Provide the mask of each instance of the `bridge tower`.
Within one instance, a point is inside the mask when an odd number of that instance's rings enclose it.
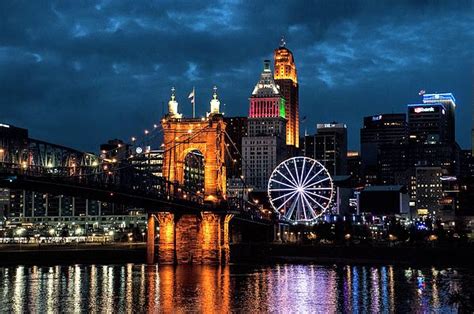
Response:
[[[226,125],[221,114],[211,114],[205,119],[177,119],[169,117],[165,117],[162,121],[164,143],[163,170],[163,175],[169,182],[178,183],[178,185],[185,186],[185,163],[187,155],[193,152],[198,152],[203,155],[204,169],[204,200],[216,203],[226,198],[226,183],[225,154],[225,129]]]
[[[226,199],[225,136],[226,124],[219,110],[220,104],[217,95],[217,88],[214,87],[213,97],[210,103],[210,111],[205,118],[183,118],[182,114],[178,113],[178,107],[173,88],[168,112],[162,120],[164,151],[162,173],[167,181],[173,183],[171,189],[179,189],[176,187],[190,188],[196,195],[200,195],[206,204],[214,209],[201,211],[190,208],[190,214],[177,214],[173,212],[149,212],[147,256],[148,263],[155,263],[155,220],[159,226],[158,261],[163,264],[178,263],[219,263],[228,261],[229,251],[229,242],[228,225],[232,215],[218,209]],[[199,170],[190,173],[189,156],[201,159],[196,163],[203,168],[201,173]],[[189,182],[189,178],[202,177],[203,173],[203,183]],[[176,194],[180,192],[171,190],[171,193]]]

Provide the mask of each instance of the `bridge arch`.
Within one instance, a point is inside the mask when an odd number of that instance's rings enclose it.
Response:
[[[194,149],[190,149],[184,156],[184,169],[183,173],[184,179],[184,185],[192,192],[199,193],[204,193],[205,171],[205,165],[204,154],[200,150]]]
[[[165,117],[162,121],[164,145],[163,168],[163,175],[168,181],[177,183],[183,186],[185,185],[185,162],[186,157],[190,152],[197,151],[201,152],[203,157],[204,171],[204,199],[207,201],[217,202],[226,198],[226,186],[225,151],[225,129],[226,125],[221,114],[216,114],[204,119],[186,119]]]

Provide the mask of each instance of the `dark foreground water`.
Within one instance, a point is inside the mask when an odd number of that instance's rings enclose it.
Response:
[[[455,312],[457,307],[449,304],[450,293],[459,292],[463,294],[474,289],[474,271],[465,269],[414,268],[395,266],[296,265],[250,266],[230,266],[226,267],[198,266],[162,267],[136,264],[118,265],[80,265],[47,267],[21,266],[0,268],[0,312],[109,312],[252,312],[320,312],[324,313],[341,312],[419,312]]]

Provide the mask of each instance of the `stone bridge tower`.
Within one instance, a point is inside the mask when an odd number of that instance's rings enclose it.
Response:
[[[171,210],[167,212],[157,212],[149,211],[147,257],[148,263],[153,263],[155,259],[155,220],[159,225],[159,240],[158,259],[161,264],[180,263],[219,263],[228,261],[229,253],[229,238],[228,225],[232,215],[219,209],[221,203],[226,200],[225,137],[225,131],[226,125],[219,110],[220,103],[217,97],[217,88],[214,87],[213,98],[210,103],[210,111],[205,118],[184,118],[178,112],[178,107],[173,88],[168,113],[162,120],[164,151],[162,173],[168,181],[186,189],[186,161],[189,154],[196,153],[202,160],[204,179],[202,190],[197,190],[196,194],[202,194],[205,204],[213,204],[213,210],[200,211],[193,208],[189,209],[189,214],[177,214]],[[170,191],[178,196],[180,191]]]

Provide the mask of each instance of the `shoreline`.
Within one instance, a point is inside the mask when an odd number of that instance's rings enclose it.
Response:
[[[291,244],[270,244],[245,243],[231,245],[231,264],[279,264],[283,263],[298,264],[359,264],[415,266],[452,266],[473,268],[472,261],[474,250],[473,246],[461,247],[381,247],[359,246],[318,246]],[[73,264],[104,264],[137,263],[142,264],[146,262],[146,248],[145,243],[116,243],[112,244],[47,245],[21,245],[0,245],[0,267],[20,265],[50,265]]]

